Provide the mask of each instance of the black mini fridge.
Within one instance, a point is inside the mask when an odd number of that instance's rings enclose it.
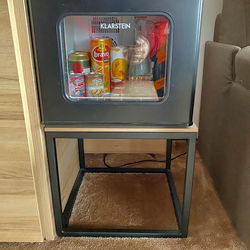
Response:
[[[192,124],[192,120],[201,22],[202,0],[140,0],[134,1],[126,0],[122,1],[112,0],[107,1],[97,0],[28,0],[28,5],[31,27],[31,33],[35,58],[42,123],[54,125],[78,124],[85,125],[97,124],[101,125],[164,126],[188,126]]]

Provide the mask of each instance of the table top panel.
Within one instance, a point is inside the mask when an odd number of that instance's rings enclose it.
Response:
[[[129,133],[134,132],[138,133],[142,132],[153,133],[174,133],[178,132],[183,133],[189,133],[187,132],[193,133],[197,133],[198,129],[196,125],[194,123],[192,126],[186,127],[130,127],[132,126],[124,127],[125,126],[117,127],[110,127],[86,126],[78,126],[74,125],[62,126],[48,125],[44,126],[44,131],[47,132],[120,132],[124,133],[128,132]]]

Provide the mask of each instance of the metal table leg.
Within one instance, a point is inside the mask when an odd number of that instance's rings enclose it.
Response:
[[[51,187],[56,228],[58,236],[91,236],[114,237],[187,237],[190,211],[194,163],[195,155],[196,133],[176,133],[156,133],[158,132],[150,133],[147,132],[133,133],[128,132],[124,133],[116,132],[112,133],[100,132],[91,133],[83,132],[46,132],[46,140],[47,146],[49,167]],[[168,180],[169,186],[177,220],[179,230],[139,230],[117,229],[68,229],[68,223],[78,191],[85,173],[86,172],[129,173],[165,173]],[[167,139],[167,155],[166,168],[162,169],[132,169],[128,168],[122,169],[86,169],[84,163],[84,155],[83,140],[84,138],[117,139],[136,139],[140,138],[151,139]],[[77,138],[78,142],[80,171],[79,172],[64,210],[62,211],[60,187],[55,139],[58,138]],[[171,160],[172,140],[186,139],[188,142],[188,149],[186,167],[183,204],[182,210],[177,193],[171,171]]]

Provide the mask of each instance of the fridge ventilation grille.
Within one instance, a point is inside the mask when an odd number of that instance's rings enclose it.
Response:
[[[101,29],[100,26],[101,23],[105,23],[106,25],[114,23],[119,23],[120,21],[118,17],[114,16],[100,17],[96,16],[92,18],[91,22],[92,34],[101,33],[119,33],[120,30],[118,29]]]

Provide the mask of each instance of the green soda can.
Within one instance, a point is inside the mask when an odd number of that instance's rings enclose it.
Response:
[[[89,52],[87,51],[77,51],[75,52],[70,54],[69,57],[68,61],[69,69],[69,73],[71,74],[78,73],[82,74],[83,73],[89,73],[90,71],[90,63]]]

